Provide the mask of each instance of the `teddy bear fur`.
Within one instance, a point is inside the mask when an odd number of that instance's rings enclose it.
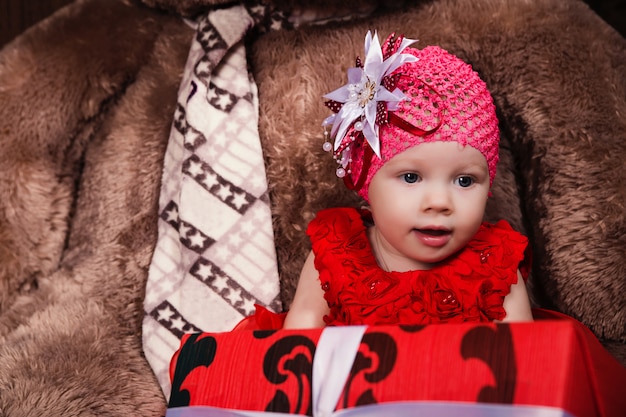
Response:
[[[151,256],[156,240],[157,209],[162,164],[179,84],[193,30],[179,17],[189,17],[229,2],[204,0],[153,0],[135,1],[79,0],[20,36],[0,51],[0,345],[0,416],[75,416],[164,415],[166,401],[141,351],[142,300]],[[504,218],[529,236],[533,251],[533,273],[529,284],[535,306],[555,308],[584,322],[622,363],[626,363],[626,186],[624,182],[626,121],[626,41],[578,0],[543,0],[532,2],[513,0],[436,0],[387,3],[370,2],[380,10],[369,18],[266,34],[250,40],[251,68],[259,89],[261,138],[270,189],[283,303],[288,308],[309,244],[303,230],[316,211],[325,207],[362,203],[334,177],[334,162],[322,149],[321,121],[329,114],[320,96],[344,83],[345,70],[362,51],[363,33],[374,28],[383,36],[394,31],[420,40],[418,47],[436,43],[473,65],[487,83],[495,99],[502,130],[501,159],[487,213],[488,220]],[[304,2],[281,0],[277,6],[330,7],[329,1]],[[347,7],[364,4],[349,0],[341,3]]]

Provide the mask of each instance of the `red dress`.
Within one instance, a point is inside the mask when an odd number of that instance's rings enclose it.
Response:
[[[365,222],[372,222],[368,211],[351,208],[334,208],[320,211],[306,229],[311,240],[320,282],[331,312],[323,318],[327,325],[382,325],[386,324],[419,325],[438,323],[483,322],[502,320],[505,316],[503,302],[512,285],[517,282],[517,269],[525,280],[528,276],[530,260],[527,238],[512,229],[508,222],[502,220],[495,224],[483,223],[473,240],[450,260],[430,270],[402,272],[386,272],[378,266],[367,235]],[[256,304],[256,312],[239,323],[233,330],[281,329],[286,313],[274,313]]]
[[[528,272],[525,256],[528,239],[512,229],[506,221],[501,221],[496,224],[483,223],[473,240],[452,258],[430,270],[420,270],[404,272],[387,272],[378,266],[366,232],[369,212],[350,208],[335,208],[320,211],[307,230],[312,243],[315,261],[324,295],[330,307],[330,312],[324,319],[327,325],[354,325],[358,324],[375,325],[389,324],[422,325],[436,323],[481,322],[501,320],[506,316],[502,301],[518,279],[517,274],[518,268],[525,280]]]

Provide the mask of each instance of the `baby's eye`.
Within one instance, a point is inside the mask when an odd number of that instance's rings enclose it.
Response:
[[[461,187],[466,188],[470,186],[475,183],[474,179],[470,176],[461,176],[455,180],[455,183]]]
[[[410,184],[415,183],[419,181],[419,175],[415,173],[406,173],[402,175],[402,178],[405,182]]]

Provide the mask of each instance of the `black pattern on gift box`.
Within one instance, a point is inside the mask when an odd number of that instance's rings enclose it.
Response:
[[[398,348],[396,342],[393,337],[385,333],[378,332],[364,334],[361,344],[349,376],[346,382],[343,394],[343,408],[348,408],[379,403],[373,393],[372,385],[382,382],[391,372],[396,364]],[[364,381],[370,385],[370,387],[366,386],[357,392],[353,387],[353,383],[358,376],[362,376]]]
[[[486,386],[482,388],[476,402],[513,404],[516,384],[518,378],[516,360],[515,346],[509,324],[497,324],[495,328],[486,326],[472,328],[464,335],[461,345],[461,355],[466,360],[477,359],[485,363],[492,371],[495,382],[495,386]]]
[[[187,376],[197,367],[208,367],[213,363],[217,350],[216,338],[200,334],[192,334],[182,346],[179,352],[179,356],[172,380],[172,389],[168,407],[170,408],[181,407],[190,405],[191,399],[190,392],[186,389],[181,388]]]
[[[266,352],[263,362],[263,370],[265,378],[273,384],[280,386],[291,376],[298,380],[299,391],[294,399],[290,400],[289,395],[278,387],[273,397],[267,405],[264,411],[298,414],[312,415],[312,377],[313,359],[316,348],[315,343],[307,337],[299,335],[291,335],[280,338]]]

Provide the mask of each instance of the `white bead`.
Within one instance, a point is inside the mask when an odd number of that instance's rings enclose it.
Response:
[[[336,172],[337,177],[342,178],[344,177],[346,173],[344,168],[341,168],[341,167],[337,169]]]
[[[324,142],[323,146],[323,150],[327,152],[330,152],[332,149],[332,144],[329,142]]]
[[[354,125],[354,129],[358,131],[362,131],[363,129],[363,123],[360,121],[356,121]]]

